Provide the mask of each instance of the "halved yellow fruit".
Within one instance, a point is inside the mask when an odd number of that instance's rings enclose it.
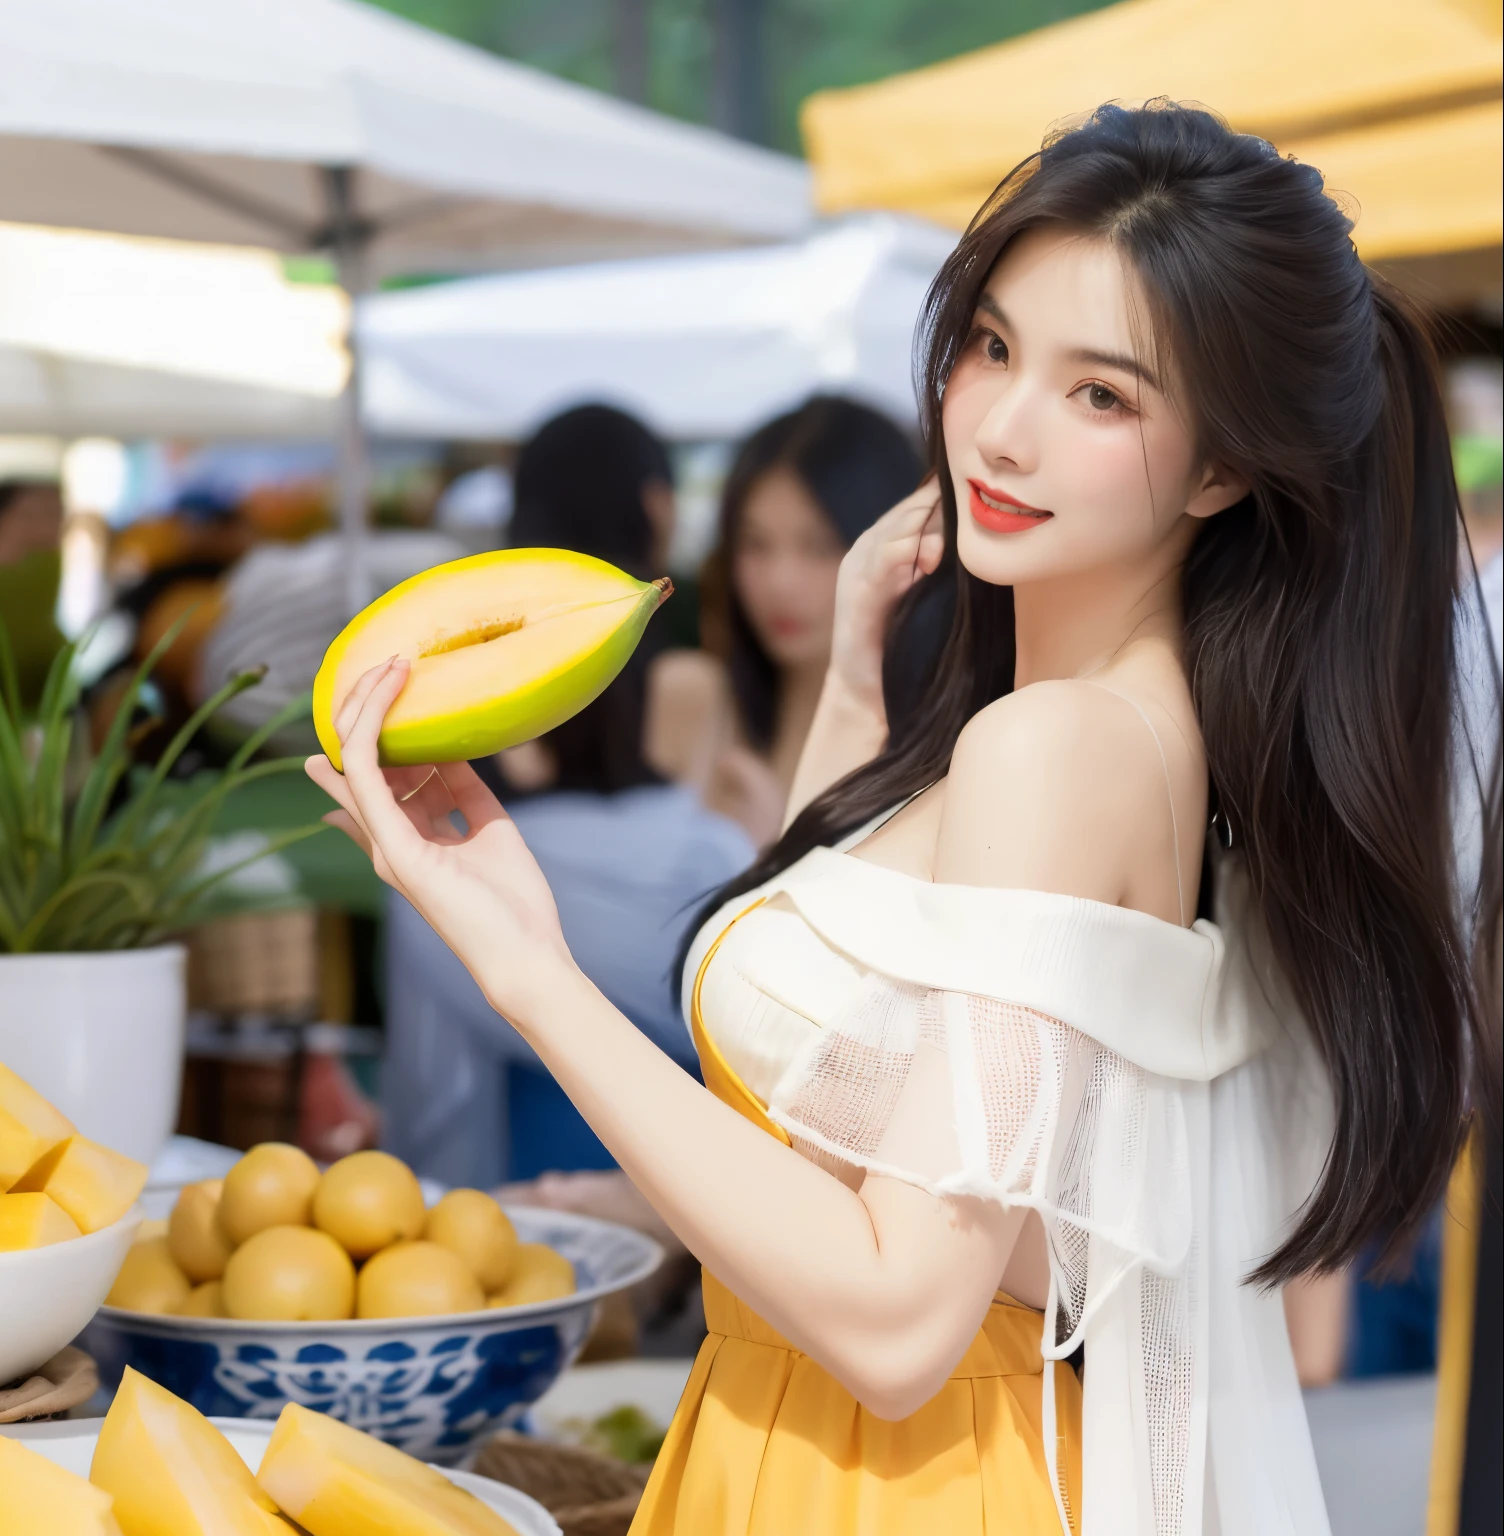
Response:
[[[513,1525],[433,1468],[359,1430],[291,1402],[283,1408],[256,1477],[283,1512],[314,1536],[364,1536],[518,1536]]]
[[[652,614],[673,589],[667,578],[645,584],[600,559],[551,548],[492,551],[439,566],[401,583],[358,614],[327,650],[313,689],[313,719],[320,743],[335,768],[343,768],[334,720],[354,683],[369,669],[399,655],[413,664],[407,683],[389,712],[379,739],[380,761],[390,766],[448,762],[486,756],[554,729],[600,695],[627,662]]]
[[[114,1496],[114,1512],[126,1536],[293,1536],[293,1530],[222,1433],[189,1404],[128,1366],[98,1435],[90,1471],[90,1482]]]

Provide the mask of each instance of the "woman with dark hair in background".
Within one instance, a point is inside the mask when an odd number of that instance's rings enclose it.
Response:
[[[927,311],[924,406],[935,481],[864,533],[842,563],[830,664],[780,842],[711,902],[683,974],[706,1087],[676,1069],[580,973],[524,837],[464,769],[380,769],[375,740],[407,672],[394,662],[361,678],[338,713],[346,776],[314,757],[309,770],[343,805],[338,820],[455,947],[493,1007],[516,1023],[656,1210],[704,1265],[708,1336],[638,1509],[633,1536],[945,1531],[950,1536],[1324,1536],[1329,1529],[1280,1299],[1292,1277],[1345,1264],[1375,1236],[1399,1253],[1434,1208],[1463,1137],[1474,1079],[1496,1085],[1497,1039],[1474,962],[1480,912],[1457,894],[1452,839],[1459,507],[1433,355],[1407,303],[1363,265],[1318,172],[1197,108],[1104,106],[1004,178],[937,277]],[[936,670],[907,720],[886,716],[882,656],[924,571],[954,581],[954,619]],[[1489,764],[1481,890],[1499,889],[1497,752]]]
[[[853,542],[921,479],[921,462],[907,437],[888,418],[867,406],[840,397],[818,396],[756,430],[739,449],[723,487],[718,545],[707,563],[702,633],[708,651],[723,661],[724,671],[705,656],[680,658],[682,740],[694,739],[698,747],[659,751],[676,762],[699,759],[687,776],[703,785],[707,803],[740,821],[760,847],[770,843],[781,829],[785,802],[828,666],[838,566]],[[664,674],[676,663],[665,657]]]
[[[693,789],[671,783],[648,763],[644,748],[652,647],[642,647],[600,698],[556,730],[476,768],[501,796],[546,872],[574,952],[606,996],[679,1063],[693,1063],[668,977],[691,908],[748,861],[752,850],[739,827],[702,807]],[[455,955],[406,900],[394,894],[389,905],[383,1143],[421,1173],[451,1184],[484,1185],[552,1170],[610,1168],[612,1159],[526,1044],[492,1009]],[[512,545],[565,547],[602,558],[644,577],[659,571],[674,517],[669,466],[663,447],[638,421],[606,406],[584,406],[546,423],[524,449],[517,467]]]

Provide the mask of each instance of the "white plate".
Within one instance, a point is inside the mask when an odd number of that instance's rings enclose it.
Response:
[[[87,1478],[102,1420],[81,1419],[0,1426],[0,1433],[19,1441],[66,1469]],[[475,1496],[509,1522],[520,1536],[562,1536],[559,1525],[543,1506],[521,1492],[487,1478],[447,1468],[438,1468],[446,1477]],[[257,1471],[274,1426],[263,1421],[228,1418],[211,1419],[250,1469]]]
[[[668,1427],[688,1380],[693,1363],[691,1359],[633,1359],[589,1364],[568,1369],[528,1411],[529,1427],[542,1438],[573,1443],[580,1439],[579,1423],[590,1423],[617,1408],[629,1405],[640,1410],[662,1430]]]

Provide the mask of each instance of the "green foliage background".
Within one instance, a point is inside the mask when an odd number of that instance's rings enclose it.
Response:
[[[792,154],[801,152],[796,118],[800,102],[816,89],[864,83],[978,48],[1102,6],[1106,0],[766,0],[764,31],[769,143]],[[375,0],[382,8],[501,55],[605,91],[614,90],[614,0]],[[712,117],[713,0],[649,0],[649,106],[697,123]]]

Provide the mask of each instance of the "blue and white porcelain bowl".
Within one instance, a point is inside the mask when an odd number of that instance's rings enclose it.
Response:
[[[363,1429],[423,1460],[454,1464],[488,1433],[516,1422],[574,1360],[589,1334],[599,1301],[648,1277],[661,1261],[662,1251],[654,1241],[631,1229],[572,1214],[514,1207],[508,1211],[522,1240],[553,1246],[575,1266],[578,1288],[572,1296],[518,1307],[413,1319],[287,1323],[159,1316],[102,1306],[80,1341],[95,1356],[104,1385],[114,1387],[128,1364],[211,1416],[272,1420],[292,1400]]]

